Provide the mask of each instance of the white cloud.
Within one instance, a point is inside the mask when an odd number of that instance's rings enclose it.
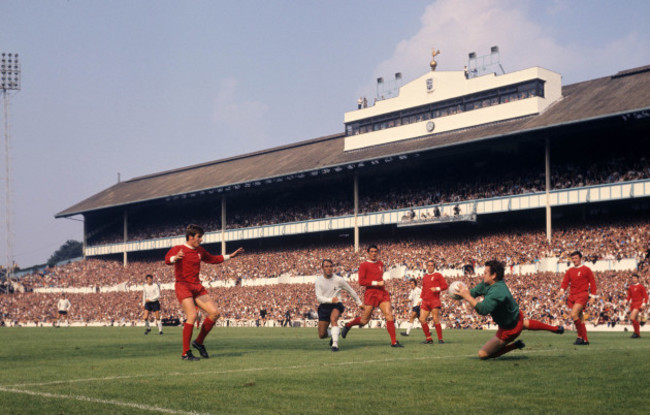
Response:
[[[648,49],[648,41],[632,34],[613,40],[607,44],[588,46],[580,45],[577,38],[569,42],[553,38],[553,27],[544,27],[530,15],[529,2],[510,0],[475,0],[471,1],[449,0],[438,0],[427,7],[421,18],[421,28],[414,36],[399,43],[390,58],[378,65],[375,71],[375,77],[388,76],[396,72],[403,72],[407,81],[426,73],[429,69],[432,47],[442,51],[436,58],[439,70],[462,70],[467,63],[468,53],[474,51],[480,56],[489,54],[491,45],[499,45],[501,61],[506,73],[534,66],[539,66],[564,74],[567,81],[574,82],[614,73],[622,68],[617,67],[615,59],[620,56],[621,61],[631,62],[630,56]],[[557,3],[545,13],[563,13]],[[640,56],[631,66],[642,65],[644,57]],[[363,88],[369,91],[373,86]]]

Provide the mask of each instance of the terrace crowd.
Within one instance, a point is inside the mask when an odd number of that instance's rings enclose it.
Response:
[[[471,200],[539,192],[545,190],[545,176],[541,169],[531,169],[529,164],[523,163],[519,166],[509,163],[478,171],[473,170],[449,172],[445,166],[433,167],[425,176],[418,172],[404,172],[378,180],[360,181],[360,213],[365,214],[389,210],[454,203]],[[263,198],[232,198],[228,210],[227,229],[234,229],[340,216],[353,214],[352,186],[344,187],[333,187],[324,192],[297,192],[272,195],[272,203],[259,203]],[[616,157],[587,164],[565,163],[554,165],[551,170],[551,185],[554,190],[645,179],[650,179],[650,160],[644,156],[636,157]],[[221,216],[220,210],[213,207],[220,204],[213,201],[205,204],[210,208],[198,206],[192,208],[169,211],[135,213],[130,216],[128,240],[142,240],[180,235],[186,223],[201,223],[208,232],[221,230]],[[88,241],[89,245],[98,245],[123,241],[123,226],[121,220],[117,220],[104,231],[91,236]]]
[[[467,265],[475,266],[493,258],[504,260],[509,266],[533,264],[543,258],[555,257],[561,262],[569,262],[569,252],[580,250],[590,262],[600,259],[618,260],[633,257],[642,267],[647,259],[650,246],[650,219],[637,219],[562,226],[558,225],[554,231],[552,243],[548,245],[544,231],[520,228],[488,232],[462,231],[416,238],[372,240],[382,248],[382,259],[388,269],[403,265],[409,270],[423,269],[425,259],[433,258],[441,269],[462,269]],[[229,279],[273,278],[286,274],[293,276],[316,275],[320,273],[320,262],[322,258],[330,258],[336,261],[339,274],[346,276],[355,273],[365,254],[363,250],[357,253],[346,243],[255,250],[249,248],[246,254],[218,266],[202,266],[202,279],[208,282]],[[134,285],[140,284],[144,275],[151,273],[162,283],[174,282],[173,268],[165,265],[162,258],[152,258],[152,261],[132,262],[125,268],[121,262],[96,259],[89,259],[47,269],[43,272],[22,277],[21,282],[28,290],[36,288],[105,287],[119,284]]]
[[[236,324],[240,322],[257,322],[260,318],[260,309],[266,309],[269,321],[281,324],[288,310],[293,320],[314,321],[317,304],[313,284],[279,284],[264,286],[237,286],[229,288],[209,288],[210,293],[217,301],[222,314],[220,324]],[[507,275],[505,279],[527,318],[535,318],[554,324],[561,324],[571,328],[571,320],[563,300],[558,293],[562,275],[553,273],[537,273],[526,275]],[[105,292],[82,294],[70,293],[66,295],[72,304],[70,317],[73,322],[84,323],[100,322],[106,325],[133,325],[142,321],[141,291],[125,292]],[[598,289],[598,299],[586,308],[586,319],[593,324],[613,325],[626,323],[625,304],[626,291],[631,271],[616,272],[595,272]],[[56,318],[56,304],[61,295],[57,293],[35,293],[31,292],[3,296],[0,305],[0,319],[18,324],[35,323],[41,325],[51,325]],[[447,328],[480,329],[491,324],[489,318],[479,316],[467,307],[466,303],[455,301],[443,294],[443,321]],[[388,281],[387,286],[391,293],[392,302],[397,320],[403,322],[407,319],[410,310],[408,302],[408,277]],[[172,290],[164,290],[161,300],[163,317],[181,317],[182,313]],[[359,310],[346,294],[344,300],[346,308],[343,318],[352,319]],[[449,280],[459,279],[472,286],[480,281],[480,277],[467,275]],[[351,285],[357,292],[361,292],[357,283],[351,280]],[[640,282],[647,287],[648,279],[646,274]]]

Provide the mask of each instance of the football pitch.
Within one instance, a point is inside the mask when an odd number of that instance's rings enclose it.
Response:
[[[477,349],[495,332],[450,330],[444,332],[446,344],[424,345],[421,330],[413,330],[410,337],[399,337],[404,349],[390,349],[388,334],[384,329],[354,329],[340,343],[341,351],[330,352],[327,339],[317,339],[316,328],[215,328],[205,342],[211,357],[197,362],[181,361],[181,328],[167,328],[162,337],[154,330],[146,337],[141,328],[18,328],[0,328],[0,414],[135,414],[150,413],[173,414],[290,414],[545,413],[621,414],[648,413],[648,384],[650,364],[650,339],[630,339],[628,333],[590,333],[591,346],[574,346],[571,331],[561,336],[545,332],[524,332],[521,337],[527,346],[495,360],[481,361],[476,357]]]

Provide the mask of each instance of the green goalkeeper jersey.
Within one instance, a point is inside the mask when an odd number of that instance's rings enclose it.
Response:
[[[479,284],[470,290],[470,294],[474,297],[483,296],[483,300],[476,305],[475,309],[481,315],[491,315],[494,321],[499,327],[507,330],[515,327],[519,318],[519,308],[505,282],[502,280],[489,285],[484,282]]]

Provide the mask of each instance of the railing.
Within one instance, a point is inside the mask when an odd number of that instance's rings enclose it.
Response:
[[[474,214],[478,215],[544,208],[546,204],[546,192],[539,192],[519,195],[515,195],[468,201],[410,208],[405,208],[388,211],[360,214],[357,219],[359,227],[366,227],[384,225],[397,225],[403,222],[403,218],[413,213],[420,219],[424,213],[428,217],[434,216],[436,205],[446,217],[454,217],[454,208],[459,207],[459,216]],[[554,190],[549,193],[551,207],[590,203],[646,197],[650,197],[650,179],[636,181],[597,185],[577,188]],[[296,222],[226,230],[224,234],[226,242],[292,235],[315,233],[326,231],[353,229],[355,220],[353,214],[331,218],[316,219]],[[168,248],[184,242],[184,236],[170,237],[86,247],[85,256],[93,256],[143,251]],[[204,243],[220,243],[222,236],[221,231],[205,233]]]

